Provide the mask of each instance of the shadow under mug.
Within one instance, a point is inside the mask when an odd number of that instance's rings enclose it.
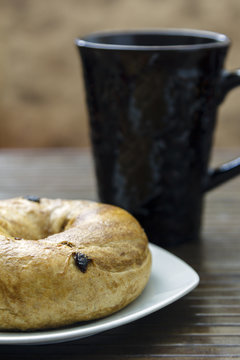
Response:
[[[204,194],[208,191],[240,173],[240,157],[215,169],[208,169],[217,110],[228,91],[240,84],[240,71],[229,72],[223,69],[225,57],[231,41],[226,35],[204,31],[177,29],[168,30],[144,31],[107,32],[92,34],[76,41],[82,60],[90,119],[90,131],[96,171],[99,198],[103,202],[117,205],[128,210],[138,219],[144,228],[151,242],[166,246],[199,238]]]

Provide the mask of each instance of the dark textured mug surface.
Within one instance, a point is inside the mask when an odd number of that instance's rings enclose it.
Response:
[[[97,179],[99,197],[102,202],[118,205],[128,210],[139,220],[149,237],[149,241],[162,245],[169,245],[199,238],[204,193],[234,176],[240,173],[240,162],[238,158],[214,170],[208,169],[218,106],[222,101],[229,90],[240,84],[239,71],[229,72],[223,69],[225,58],[230,42],[226,35],[209,32],[192,30],[171,30],[147,31],[109,32],[92,34],[82,39],[77,39],[76,43],[80,51],[84,73],[87,99],[90,117],[90,129]]]

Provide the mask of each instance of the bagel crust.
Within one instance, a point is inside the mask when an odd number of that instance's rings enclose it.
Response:
[[[17,330],[30,330],[57,327],[75,323],[81,321],[91,320],[106,316],[121,309],[134,300],[143,290],[149,278],[151,267],[151,256],[148,246],[148,241],[144,231],[134,217],[124,210],[114,206],[89,201],[71,200],[26,198],[16,198],[0,201],[0,329]]]

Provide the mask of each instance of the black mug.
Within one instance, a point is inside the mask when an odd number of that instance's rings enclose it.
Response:
[[[240,157],[216,169],[208,169],[218,106],[223,100],[228,91],[240,84],[240,71],[230,72],[223,69],[225,57],[230,44],[229,38],[225,35],[206,31],[170,29],[155,31],[135,31],[94,33],[76,41],[82,60],[90,119],[90,129],[96,172],[99,196],[101,201],[119,206],[128,210],[140,221],[151,241],[163,246],[198,239],[200,230],[204,193],[240,173]]]

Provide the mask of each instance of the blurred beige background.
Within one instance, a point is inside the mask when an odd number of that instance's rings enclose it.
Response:
[[[211,30],[226,33],[233,41],[226,64],[226,69],[233,69],[240,66],[240,33],[239,29],[240,9],[240,0],[78,0],[51,0],[47,1],[27,0],[0,0],[0,147],[28,147],[85,146],[89,145],[86,107],[79,59],[74,44],[75,37],[94,31],[111,29],[154,28],[181,27]],[[240,89],[236,89],[229,96],[220,110],[215,142],[218,147],[240,146]]]

